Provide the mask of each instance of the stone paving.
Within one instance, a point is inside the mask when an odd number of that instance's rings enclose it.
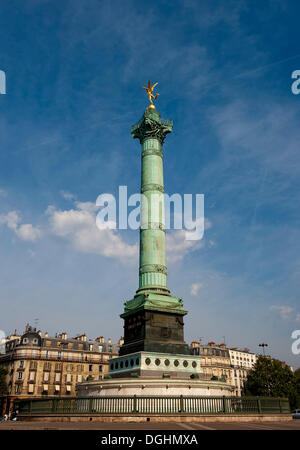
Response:
[[[292,420],[285,422],[246,422],[248,423],[236,422],[227,423],[221,422],[197,423],[181,423],[177,422],[151,423],[119,423],[89,422],[35,422],[25,421],[15,422],[9,421],[0,423],[0,429],[7,430],[175,430],[179,431],[200,430],[300,430],[300,420]]]

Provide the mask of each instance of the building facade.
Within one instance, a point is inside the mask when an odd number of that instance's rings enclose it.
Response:
[[[252,353],[247,349],[241,350],[233,347],[229,349],[229,353],[232,370],[231,375],[231,384],[235,387],[235,396],[242,396],[245,382],[247,380],[248,372],[254,367],[257,358],[256,354]]]
[[[75,385],[83,381],[102,380],[108,371],[108,359],[118,355],[119,347],[122,343],[121,339],[118,344],[113,344],[109,338],[106,342],[102,336],[94,340],[88,339],[85,334],[69,339],[66,333],[59,334],[54,337],[49,337],[47,331],[43,336],[40,330],[27,326],[23,336],[15,335],[6,339],[5,348],[5,353],[0,355],[0,366],[7,370],[8,395],[5,400],[6,408],[16,399],[49,396],[76,396]]]
[[[191,353],[201,357],[201,368],[207,379],[225,381],[231,385],[231,364],[230,360],[229,351],[224,343],[218,345],[214,342],[210,342],[206,345],[202,345],[198,342],[194,341],[191,345]]]
[[[253,367],[255,364],[257,357],[254,353],[251,353],[248,349],[240,350],[234,347],[229,348],[223,343],[218,345],[214,342],[210,342],[206,345],[202,345],[198,342],[194,341],[191,345],[191,353],[201,356],[201,366],[202,370],[206,376],[216,380],[216,379],[225,381],[233,387],[233,395],[238,396],[243,395],[244,384],[247,379],[248,373]]]

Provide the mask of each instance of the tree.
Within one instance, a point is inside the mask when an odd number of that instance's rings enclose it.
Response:
[[[294,372],[296,379],[297,395],[296,407],[297,409],[300,408],[300,368],[299,368]]]
[[[252,370],[249,371],[247,380],[245,384],[245,394],[248,395],[262,396],[279,397],[286,397],[290,400],[291,409],[296,408],[297,404],[297,380],[296,376],[290,368],[289,366],[282,362],[265,356],[260,355],[257,360],[255,365]]]
[[[0,396],[4,396],[7,395],[8,391],[8,388],[6,380],[6,376],[8,372],[4,368],[0,367]]]

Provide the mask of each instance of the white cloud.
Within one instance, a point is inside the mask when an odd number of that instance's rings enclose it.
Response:
[[[138,256],[138,248],[137,244],[129,244],[123,241],[119,233],[115,230],[108,229],[100,230],[96,225],[96,216],[95,212],[98,207],[94,204],[90,202],[76,202],[75,208],[68,210],[57,210],[52,206],[47,208],[47,213],[49,217],[50,232],[69,242],[75,250],[85,253],[89,253],[102,255],[106,257],[117,259],[125,263],[136,260]]]
[[[281,305],[273,305],[268,308],[272,311],[279,311],[279,313],[281,317],[283,320],[287,320],[289,318],[290,314],[293,310],[293,308],[289,306]]]
[[[46,213],[49,217],[50,232],[62,238],[70,243],[74,249],[81,252],[98,254],[125,262],[138,260],[138,244],[129,244],[124,241],[118,231],[113,229],[106,229],[100,230],[96,225],[96,213],[99,208],[95,203],[75,201],[74,208],[66,210],[58,210],[53,206],[48,207]],[[182,259],[187,254],[201,248],[204,244],[202,240],[187,240],[186,235],[191,231],[181,230],[169,230],[166,236],[166,245],[169,264]],[[211,224],[208,220],[204,225],[210,229]]]
[[[20,221],[21,220],[18,213],[15,211],[11,211],[5,215],[4,214],[0,215],[0,225],[4,224],[9,228],[15,231],[17,228],[18,224]]]
[[[71,193],[67,191],[61,190],[60,193],[62,197],[66,200],[70,200],[70,201],[75,199],[75,196]]]
[[[186,240],[186,234],[191,233],[185,230],[169,230],[166,235],[167,261],[172,263],[182,259],[185,255],[191,252],[195,251],[204,246],[204,240]]]
[[[27,241],[34,241],[41,237],[42,233],[39,227],[35,227],[31,224],[23,224],[19,225],[21,221],[21,218],[17,212],[18,211],[11,211],[5,215],[4,214],[0,215],[0,225],[6,225],[9,229],[13,230],[18,237],[22,240]]]
[[[299,312],[296,316],[296,321],[299,322],[300,322],[300,316]]]
[[[193,283],[190,287],[190,294],[193,296],[197,296],[197,295],[199,291],[204,285],[203,283]]]
[[[38,227],[34,227],[30,224],[23,224],[18,228],[16,229],[16,233],[19,238],[26,241],[34,241],[41,237],[42,232],[41,231]]]

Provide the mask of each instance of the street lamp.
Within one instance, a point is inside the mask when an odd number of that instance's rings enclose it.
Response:
[[[268,347],[268,344],[264,343],[262,343],[258,345],[263,348],[263,353],[265,357],[265,347]]]
[[[271,396],[270,387],[269,379],[267,371],[267,368],[266,370],[267,386],[268,391],[268,395],[269,397]],[[262,343],[258,345],[263,348],[263,353],[265,358],[265,347],[268,347],[268,344],[264,343]]]

